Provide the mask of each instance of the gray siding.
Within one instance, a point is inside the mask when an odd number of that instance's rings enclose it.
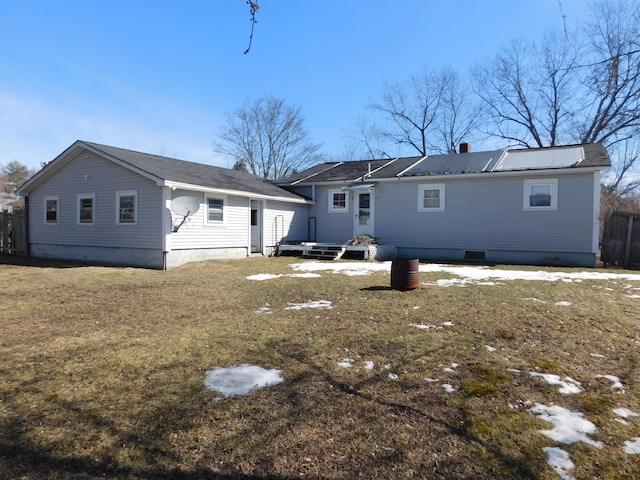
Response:
[[[29,194],[30,242],[38,244],[77,246],[141,248],[150,249],[162,249],[162,190],[155,183],[116,164],[90,153],[85,152],[74,159],[59,172]],[[137,190],[137,225],[117,225],[116,220],[116,191]],[[95,221],[93,225],[77,224],[77,193],[88,194],[95,194]],[[44,224],[44,196],[59,196],[59,220],[57,225]]]
[[[315,188],[315,203],[312,207],[309,216],[315,218],[317,229],[317,241],[321,243],[335,243],[340,244],[345,242],[353,237],[354,218],[353,207],[354,197],[353,193],[349,192],[349,211],[342,213],[333,213],[329,212],[329,192],[340,187],[327,187],[323,186]]]
[[[301,204],[292,204],[269,200],[264,213],[264,227],[263,244],[267,247],[274,247],[278,242],[285,241],[295,241],[308,240],[308,206]]]
[[[591,252],[594,226],[594,209],[593,172],[578,175],[549,177],[558,179],[558,210],[528,211],[523,210],[524,177],[478,178],[445,181],[446,208],[444,212],[421,212],[417,210],[418,186],[421,182],[397,184],[384,184],[376,189],[376,235],[381,243],[387,243],[407,247],[446,248],[477,250],[558,251]]]
[[[594,216],[597,211],[594,172],[547,176],[558,179],[558,210],[528,211],[523,210],[524,179],[529,178],[546,178],[538,174],[526,176],[476,176],[467,178],[423,177],[409,181],[378,183],[373,190],[375,198],[375,234],[380,244],[388,244],[406,248],[556,252],[593,252],[593,230],[597,222]],[[353,193],[348,213],[328,213],[328,187],[316,187],[316,203],[309,214],[317,218],[318,241],[342,243],[353,235]],[[418,212],[418,185],[428,183],[445,183],[445,212]]]

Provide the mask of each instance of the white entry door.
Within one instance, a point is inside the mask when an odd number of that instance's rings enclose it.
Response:
[[[369,191],[354,191],[355,198],[354,219],[354,236],[357,236],[366,234],[374,237],[374,194]]]

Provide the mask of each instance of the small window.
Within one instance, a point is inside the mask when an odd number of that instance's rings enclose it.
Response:
[[[95,222],[94,216],[95,204],[95,194],[79,194],[77,198],[78,198],[78,224],[88,224],[93,225]]]
[[[48,196],[44,198],[44,214],[45,224],[58,224],[59,220],[59,196]]]
[[[418,191],[418,211],[445,211],[445,184],[424,184],[419,186]]]
[[[135,225],[137,222],[137,193],[134,189],[133,191],[122,191],[116,192],[116,200],[117,212],[116,223],[126,225]]]
[[[256,209],[251,209],[251,226],[257,226],[258,224],[258,210]]]
[[[224,198],[214,197],[216,198],[210,197],[207,200],[207,223],[220,224],[224,224],[224,206],[225,202]]]
[[[542,179],[538,180],[524,180],[524,191],[523,206],[524,210],[553,210],[557,209],[557,179]]]
[[[347,192],[340,190],[329,190],[329,213],[341,213],[348,212],[349,208],[349,197]]]

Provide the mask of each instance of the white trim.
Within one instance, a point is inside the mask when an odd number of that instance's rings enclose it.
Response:
[[[314,203],[302,197],[298,198],[282,197],[255,193],[246,191],[206,187],[199,185],[170,181],[166,181],[162,185],[168,187],[170,187],[173,191],[178,189],[223,195],[243,197],[249,197],[255,199],[261,199],[279,201],[288,203],[309,204]]]
[[[95,193],[77,193],[76,212],[76,221],[78,225],[95,225],[96,209],[96,197]],[[81,199],[92,199],[92,218],[90,222],[85,222],[81,221]]]
[[[418,189],[417,208],[419,212],[440,212],[445,211],[445,183],[433,183],[431,184],[419,184]],[[424,192],[428,190],[437,190],[439,193],[439,207],[424,207]]]
[[[60,200],[58,195],[47,195],[49,196],[44,196],[43,201],[43,223],[46,225],[58,225],[60,221]],[[55,222],[49,222],[47,218],[47,212],[48,214],[47,205],[48,201],[56,201],[56,218]]]
[[[601,185],[600,187],[601,176],[600,172],[594,172],[593,177],[593,226],[592,230],[593,234],[592,243],[592,253],[598,254],[600,241],[600,223],[601,201]]]
[[[350,196],[349,192],[345,191],[341,189],[332,189],[328,191],[328,213],[349,213],[349,204]],[[345,200],[345,207],[336,207],[334,203],[334,196],[335,194],[343,195]]]
[[[122,191],[116,191],[116,225],[133,226],[137,225],[137,215],[138,211],[137,202],[138,195],[137,194],[137,190],[124,190]],[[121,198],[127,196],[133,196],[133,222],[122,222],[120,216],[120,204]]]
[[[523,210],[528,211],[553,210],[557,210],[558,196],[558,178],[539,178],[537,179],[527,179],[523,180]],[[530,201],[531,193],[531,189],[535,186],[540,186],[549,187],[550,201],[550,205],[546,206],[532,206]]]
[[[226,226],[227,218],[228,214],[227,210],[228,204],[228,199],[226,195],[222,195],[204,194],[204,222],[205,226]],[[209,220],[209,200],[217,200],[222,201],[222,221],[214,220]]]

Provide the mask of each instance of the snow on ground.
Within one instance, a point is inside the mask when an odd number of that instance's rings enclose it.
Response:
[[[277,385],[283,381],[280,370],[267,370],[260,367],[246,364],[225,368],[219,368],[214,370],[208,371],[204,382],[206,387],[219,392],[223,398],[246,395],[257,389],[260,389],[272,385]]]
[[[575,467],[569,456],[568,452],[556,447],[544,447],[543,450],[547,457],[548,463],[551,467],[564,480],[574,480],[574,477],[569,474],[569,471],[574,469]]]
[[[499,269],[485,266],[456,266],[437,264],[419,264],[419,272],[443,273],[456,277],[437,280],[426,284],[443,287],[477,285],[494,286],[512,280],[560,282],[574,283],[587,280],[619,282],[623,281],[640,282],[640,274],[602,272],[597,270],[563,272],[559,271],[530,271]],[[583,442],[598,449],[604,445],[588,436],[597,434],[598,429],[579,412],[573,412],[557,405],[548,406],[537,403],[527,411],[554,425],[553,429],[539,431],[559,443],[568,444]],[[220,391],[223,396],[245,395],[256,389],[282,382],[279,370],[268,370],[247,365],[207,372],[206,387]],[[273,280],[283,277],[306,278],[318,278],[323,271],[350,276],[362,276],[377,272],[390,272],[392,262],[343,262],[333,263],[312,261],[290,265],[295,273],[286,275],[266,274],[253,275],[246,278],[255,281]],[[557,447],[545,447],[544,451],[549,465],[563,480],[574,480],[570,473],[575,467],[566,451]],[[542,379],[551,385],[559,386],[559,392],[565,394],[575,394],[583,391],[581,383],[568,377],[562,378],[553,374],[529,372],[530,377]],[[291,304],[285,309],[300,310],[307,308],[333,308],[330,301],[317,300],[303,304]],[[640,436],[624,441],[624,446],[619,446],[628,454],[640,454]],[[617,422],[628,425],[627,419],[640,415],[626,408],[613,409]],[[409,324],[409,326],[425,331],[454,327],[453,322],[445,322],[439,325],[431,324]],[[624,386],[615,375],[595,375],[611,382],[611,388],[624,395]],[[640,287],[625,283],[624,288],[628,298],[640,298]],[[337,366],[347,369],[353,368],[356,363],[354,359],[344,358]],[[443,373],[456,373],[457,363],[451,363],[450,366],[438,365]],[[442,383],[441,388],[447,393],[454,394],[457,390],[451,383]],[[382,367],[388,371],[387,378],[397,381],[398,375],[389,371],[392,364],[386,364]],[[363,365],[364,370],[375,370],[374,361],[364,360]],[[259,314],[272,314],[271,308],[269,304],[255,312]],[[566,307],[573,305],[567,301],[556,301],[555,306]],[[522,299],[545,304],[546,301],[531,297]],[[425,378],[425,383],[439,383],[438,378]],[[607,359],[603,354],[591,353],[592,358]],[[487,352],[496,352],[496,347],[485,345]],[[510,373],[521,373],[519,369],[507,368]],[[597,287],[612,291],[611,287]]]
[[[557,375],[549,374],[543,374],[535,372],[530,372],[530,377],[540,377],[544,379],[548,384],[553,385],[559,385],[560,387],[558,391],[563,394],[576,394],[582,392],[582,390],[580,387],[580,383],[574,380],[569,377],[562,379]]]
[[[541,433],[560,443],[571,444],[578,442],[583,442],[588,444],[597,448],[602,448],[603,444],[588,437],[588,435],[597,433],[597,427],[591,422],[583,417],[583,413],[573,412],[557,405],[547,406],[536,402],[535,406],[528,410],[542,419],[554,425],[553,430],[540,430]]]

